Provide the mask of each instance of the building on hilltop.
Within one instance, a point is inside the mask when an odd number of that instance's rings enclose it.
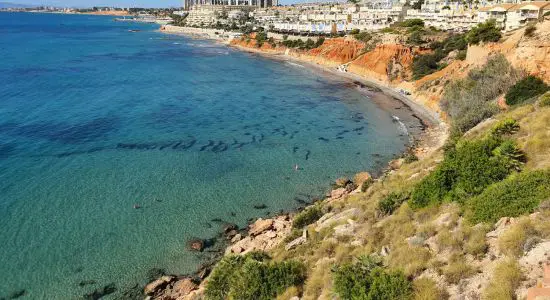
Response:
[[[206,5],[211,6],[228,6],[245,7],[264,8],[278,5],[278,0],[183,0],[183,6],[185,10],[190,10],[192,7],[201,5],[202,6]]]

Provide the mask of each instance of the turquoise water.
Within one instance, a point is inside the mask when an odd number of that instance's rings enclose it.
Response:
[[[0,13],[0,283],[0,298],[24,288],[27,299],[74,299],[113,282],[118,291],[106,298],[119,298],[124,290],[145,282],[149,269],[156,268],[179,274],[195,271],[199,264],[213,256],[211,252],[193,253],[186,250],[186,241],[192,237],[213,238],[220,233],[221,223],[212,220],[217,218],[245,227],[247,219],[297,208],[301,200],[308,201],[325,193],[334,178],[365,170],[376,171],[403,150],[409,139],[390,115],[345,82],[331,79],[303,67],[246,54],[216,44],[158,33],[153,25],[118,23],[108,17],[32,14]],[[265,203],[266,209],[253,208]]]

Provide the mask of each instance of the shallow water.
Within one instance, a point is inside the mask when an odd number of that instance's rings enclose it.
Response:
[[[116,298],[125,289],[144,282],[150,269],[161,268],[171,273],[190,273],[213,254],[187,252],[185,242],[192,237],[211,238],[219,235],[221,224],[215,218],[245,226],[249,218],[290,210],[325,193],[334,179],[361,171],[377,171],[405,148],[408,138],[390,115],[345,82],[331,79],[298,65],[283,63],[239,52],[210,42],[163,35],[152,25],[113,22],[110,17],[0,13],[0,229],[0,298],[23,288],[29,299],[73,299],[114,282],[118,291],[109,297]],[[262,203],[268,208],[258,210],[253,207]],[[95,281],[81,286],[80,281]],[[132,34],[129,29],[141,29]]]

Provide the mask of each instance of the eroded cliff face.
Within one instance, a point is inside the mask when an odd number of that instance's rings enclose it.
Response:
[[[414,55],[419,52],[412,47],[396,44],[381,44],[376,46],[376,48],[362,55],[350,63],[349,67],[349,71],[368,78],[371,78],[384,83],[388,83],[394,81],[401,81],[408,78],[410,75],[410,69]]]
[[[365,44],[353,39],[337,38],[335,39],[326,40],[320,47],[305,52],[297,51],[291,54],[297,57],[301,57],[309,61],[328,66],[335,66],[347,63],[357,58],[361,53],[365,47]]]
[[[351,38],[340,38],[328,39],[319,47],[308,51],[295,49],[289,49],[283,46],[272,47],[269,43],[264,43],[259,49],[254,38],[234,40],[231,44],[246,48],[252,51],[283,54],[305,61],[328,67],[336,67],[343,64],[348,64],[347,70],[364,78],[411,92],[415,100],[434,111],[440,112],[439,103],[443,94],[443,89],[448,82],[466,76],[471,69],[484,65],[490,56],[500,53],[504,55],[515,68],[523,70],[527,73],[535,75],[550,83],[550,19],[538,24],[534,36],[526,37],[523,28],[505,36],[501,42],[481,45],[472,45],[468,48],[467,57],[464,61],[449,59],[448,66],[419,80],[414,81],[410,79],[413,59],[415,55],[426,53],[426,51],[399,43],[395,37],[388,39],[383,34],[376,39],[381,42],[370,51],[366,51],[366,44]]]

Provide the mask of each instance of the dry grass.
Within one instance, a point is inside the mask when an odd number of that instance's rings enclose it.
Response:
[[[492,278],[487,288],[483,291],[482,298],[484,300],[509,300],[516,299],[515,295],[515,291],[518,287],[523,277],[523,274],[517,261],[513,259],[508,259],[499,263],[494,269]]]
[[[403,270],[406,276],[418,276],[422,271],[426,269],[431,258],[431,254],[429,250],[423,247],[414,246],[410,246],[405,242],[395,245],[391,249],[390,254],[387,258],[387,261],[389,268]]]
[[[529,217],[521,217],[517,223],[513,225],[499,237],[498,243],[499,249],[504,254],[516,257],[521,256],[524,252],[524,246],[527,239],[532,236],[536,236],[536,231]]]
[[[312,300],[321,299],[321,295],[327,290],[331,291],[332,287],[332,273],[330,272],[333,262],[328,259],[323,259],[316,264],[315,268],[312,269],[305,284],[303,298],[301,299],[308,300]]]
[[[413,284],[414,288],[414,295],[413,300],[443,300],[448,299],[448,295],[446,291],[439,289],[435,281],[431,279],[427,278],[421,278],[414,280]]]
[[[466,241],[463,246],[464,252],[472,255],[477,258],[479,258],[485,254],[488,248],[486,241],[486,233],[490,230],[489,226],[482,225],[480,226],[475,226],[471,228],[465,227],[462,229],[466,237]]]
[[[449,261],[449,264],[441,269],[442,273],[446,278],[447,281],[452,284],[457,284],[463,279],[468,278],[476,274],[477,270],[466,262],[464,256],[460,255],[453,255]]]

